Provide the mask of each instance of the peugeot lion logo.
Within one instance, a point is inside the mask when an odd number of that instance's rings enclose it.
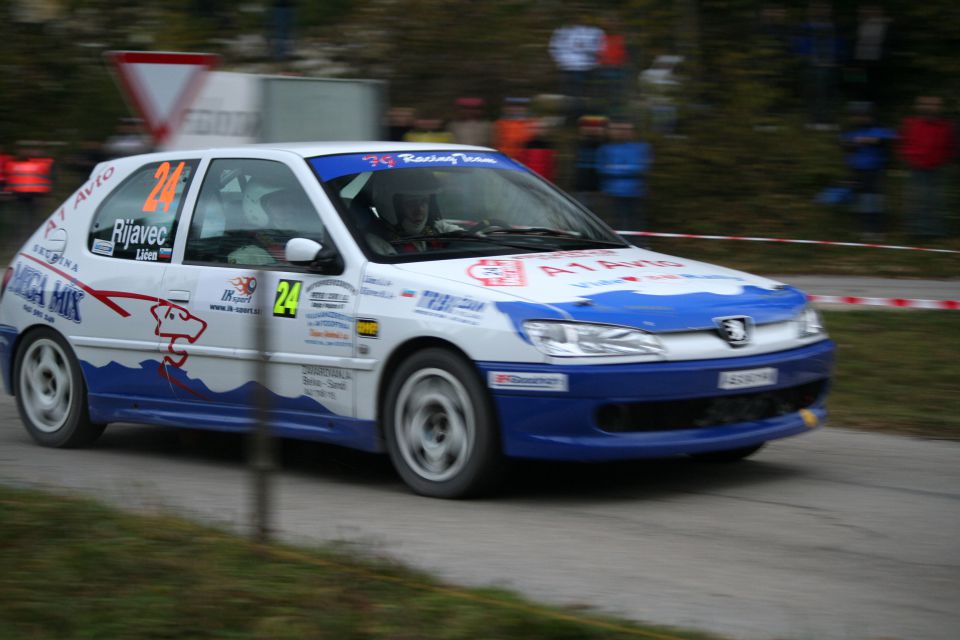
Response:
[[[739,347],[744,346],[750,343],[751,337],[752,322],[750,318],[745,316],[739,316],[737,317],[715,318],[714,320],[718,327],[720,335],[733,347]]]

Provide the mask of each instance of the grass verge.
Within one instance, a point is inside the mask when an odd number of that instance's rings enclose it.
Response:
[[[646,639],[656,640],[717,638],[706,634],[642,626],[582,611],[541,606],[500,590],[470,590],[447,585],[392,564],[370,560],[361,561],[330,551],[298,549],[281,545],[257,546],[242,538],[167,515],[128,515],[84,499],[57,497],[40,492],[0,486],[0,637],[4,639],[140,638],[321,639],[379,638],[421,640],[457,638]]]
[[[832,425],[960,440],[960,313],[949,311],[900,310],[880,311],[825,311],[828,331],[837,344],[836,365],[833,391],[828,403]]]

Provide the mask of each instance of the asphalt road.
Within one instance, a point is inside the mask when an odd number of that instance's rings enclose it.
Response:
[[[955,639],[960,631],[960,444],[870,434],[829,428],[771,445],[751,460],[735,465],[712,465],[676,460],[598,466],[526,464],[514,472],[506,495],[482,501],[457,502],[426,499],[409,494],[383,458],[310,443],[284,442],[276,482],[276,528],[280,537],[297,542],[342,541],[361,551],[391,556],[461,584],[503,586],[546,602],[589,605],[635,619],[709,630],[737,638],[860,639]],[[70,489],[131,509],[171,508],[195,518],[245,530],[249,521],[249,483],[240,437],[183,430],[123,425],[111,426],[94,448],[70,451],[36,447],[21,427],[11,398],[0,399],[0,480]]]

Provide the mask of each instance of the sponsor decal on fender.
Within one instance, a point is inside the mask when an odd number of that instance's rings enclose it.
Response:
[[[481,321],[486,302],[473,298],[442,293],[429,290],[424,290],[414,309],[414,313],[446,319],[467,324],[477,324]]]
[[[356,331],[358,336],[366,338],[378,338],[379,334],[379,325],[378,320],[366,318],[357,318],[356,323]]]
[[[522,390],[532,390],[558,392],[568,392],[568,378],[566,374],[525,372],[504,372],[490,371],[488,375],[488,387],[495,389]]]

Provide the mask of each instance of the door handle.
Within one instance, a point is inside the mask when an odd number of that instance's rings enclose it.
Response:
[[[190,292],[185,290],[169,290],[167,296],[167,300],[178,303],[188,303],[190,300]]]

